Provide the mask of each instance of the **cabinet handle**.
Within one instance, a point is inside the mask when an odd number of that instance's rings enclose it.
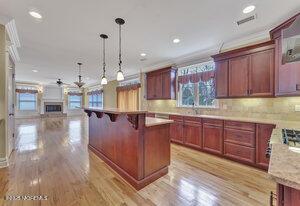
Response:
[[[296,84],[296,91],[300,91],[300,84]]]

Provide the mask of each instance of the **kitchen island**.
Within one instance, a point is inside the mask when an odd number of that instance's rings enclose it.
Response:
[[[102,109],[89,107],[84,109],[89,118],[89,149],[104,161],[123,178],[136,189],[139,190],[162,176],[168,173],[168,167],[170,163],[170,146],[169,127],[172,120],[153,118],[146,117],[147,111],[128,111],[116,109]]]

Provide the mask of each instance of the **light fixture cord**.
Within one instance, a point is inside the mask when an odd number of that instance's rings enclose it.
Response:
[[[122,62],[121,55],[121,24],[119,24],[119,71],[121,71],[121,66]]]
[[[79,64],[79,82],[81,82],[81,64]]]
[[[105,77],[106,68],[105,57],[105,38],[103,38],[103,76]]]

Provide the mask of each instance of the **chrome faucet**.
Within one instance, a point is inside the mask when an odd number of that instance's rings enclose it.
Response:
[[[193,110],[196,115],[199,115],[200,113],[199,108],[195,107],[195,103],[193,103]]]

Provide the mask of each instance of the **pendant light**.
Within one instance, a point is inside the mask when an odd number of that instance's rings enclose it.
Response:
[[[116,20],[115,18],[115,22],[119,25],[119,69],[117,73],[117,81],[121,81],[124,80],[124,76],[122,70],[122,63],[121,48],[121,25],[122,25],[126,22],[121,18],[117,18]]]
[[[103,34],[100,35],[100,36],[103,40],[103,73],[101,81],[101,85],[105,85],[107,84],[106,71],[105,55],[105,41],[108,37],[107,35]]]
[[[75,86],[76,85],[80,88],[84,85],[86,84],[83,82],[82,83],[81,69],[82,63],[77,63],[79,68],[79,72],[78,79],[79,79],[78,82],[74,82]]]

